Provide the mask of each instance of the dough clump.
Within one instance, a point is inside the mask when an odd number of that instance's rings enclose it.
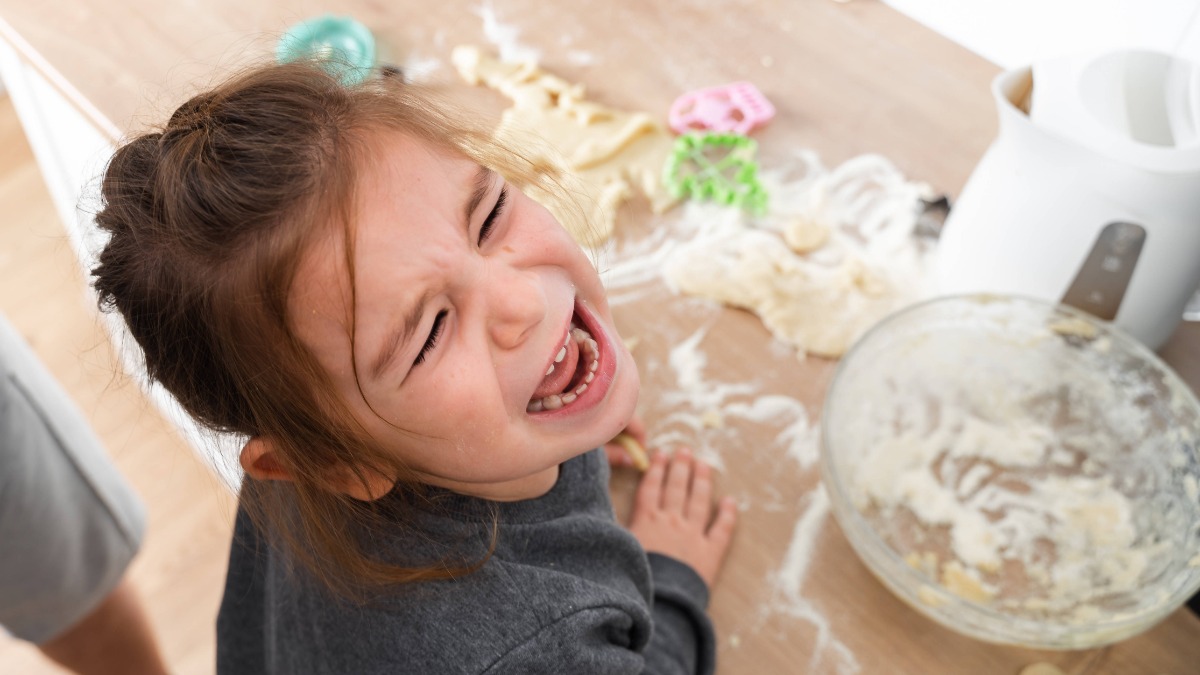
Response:
[[[488,86],[512,100],[513,105],[504,111],[495,135],[501,140],[522,150],[531,160],[565,165],[579,184],[572,186],[585,213],[584,221],[555,213],[581,244],[596,245],[613,236],[617,208],[637,191],[645,195],[655,213],[663,213],[677,202],[662,184],[661,173],[674,141],[668,131],[646,112],[628,112],[586,100],[584,87],[543,71],[533,61],[504,62],[487,55],[477,46],[459,46],[452,51],[451,61],[468,84]],[[546,204],[553,211],[556,205]]]
[[[663,269],[669,284],[680,292],[710,299],[755,313],[775,337],[806,353],[835,359],[881,318],[927,295],[931,253],[913,233],[922,186],[908,181],[883,157],[866,155],[849,161],[830,172],[812,155],[802,155],[804,178],[791,182],[765,171],[762,179],[771,198],[767,215],[758,220],[736,210],[689,203],[684,218],[699,223],[694,236],[670,256]]]

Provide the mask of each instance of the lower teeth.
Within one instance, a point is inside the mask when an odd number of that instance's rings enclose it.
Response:
[[[581,358],[585,353],[590,359],[585,378],[573,389],[563,394],[552,394],[542,398],[532,400],[527,406],[527,412],[540,412],[544,410],[556,410],[572,403],[586,390],[593,379],[598,365],[598,344],[587,331],[576,327],[572,324],[569,334],[580,346]]]

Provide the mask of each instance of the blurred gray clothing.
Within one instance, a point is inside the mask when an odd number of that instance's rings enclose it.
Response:
[[[146,517],[141,502],[110,462],[106,452],[77,407],[53,379],[13,327],[0,314],[0,625],[17,637],[39,644],[53,638],[87,615],[114,589],[140,546]]]
[[[715,638],[706,612],[709,589],[693,569],[678,560],[645,552],[632,534],[616,523],[608,493],[608,464],[603,450],[596,450],[562,463],[557,484],[542,498],[500,504],[437,490],[432,504],[408,503],[402,507],[417,520],[426,536],[398,533],[389,541],[377,541],[376,553],[405,566],[444,558],[447,542],[464,542],[468,561],[477,559],[489,543],[493,514],[497,519],[499,537],[494,554],[478,571],[452,580],[413,583],[360,605],[332,597],[319,583],[291,564],[288,555],[257,531],[242,509],[238,514],[225,593],[218,620],[218,674],[369,675],[486,673],[490,675],[693,674],[714,672]]]

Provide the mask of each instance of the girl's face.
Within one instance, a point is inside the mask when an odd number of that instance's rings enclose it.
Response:
[[[633,414],[640,382],[633,360],[617,334],[599,277],[584,253],[552,215],[491,171],[401,133],[380,133],[374,139],[374,161],[361,168],[354,257],[356,300],[351,304],[342,229],[333,227],[314,244],[298,271],[289,304],[297,335],[315,354],[343,398],[370,432],[427,482],[466,494],[499,500],[525,499],[543,494],[553,486],[559,463],[606,442],[621,431]]]

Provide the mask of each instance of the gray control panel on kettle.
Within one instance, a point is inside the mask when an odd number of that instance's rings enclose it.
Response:
[[[1061,303],[1087,312],[1106,321],[1114,320],[1124,297],[1146,238],[1146,229],[1139,225],[1120,221],[1109,224],[1102,229],[1092,249],[1062,298]]]

